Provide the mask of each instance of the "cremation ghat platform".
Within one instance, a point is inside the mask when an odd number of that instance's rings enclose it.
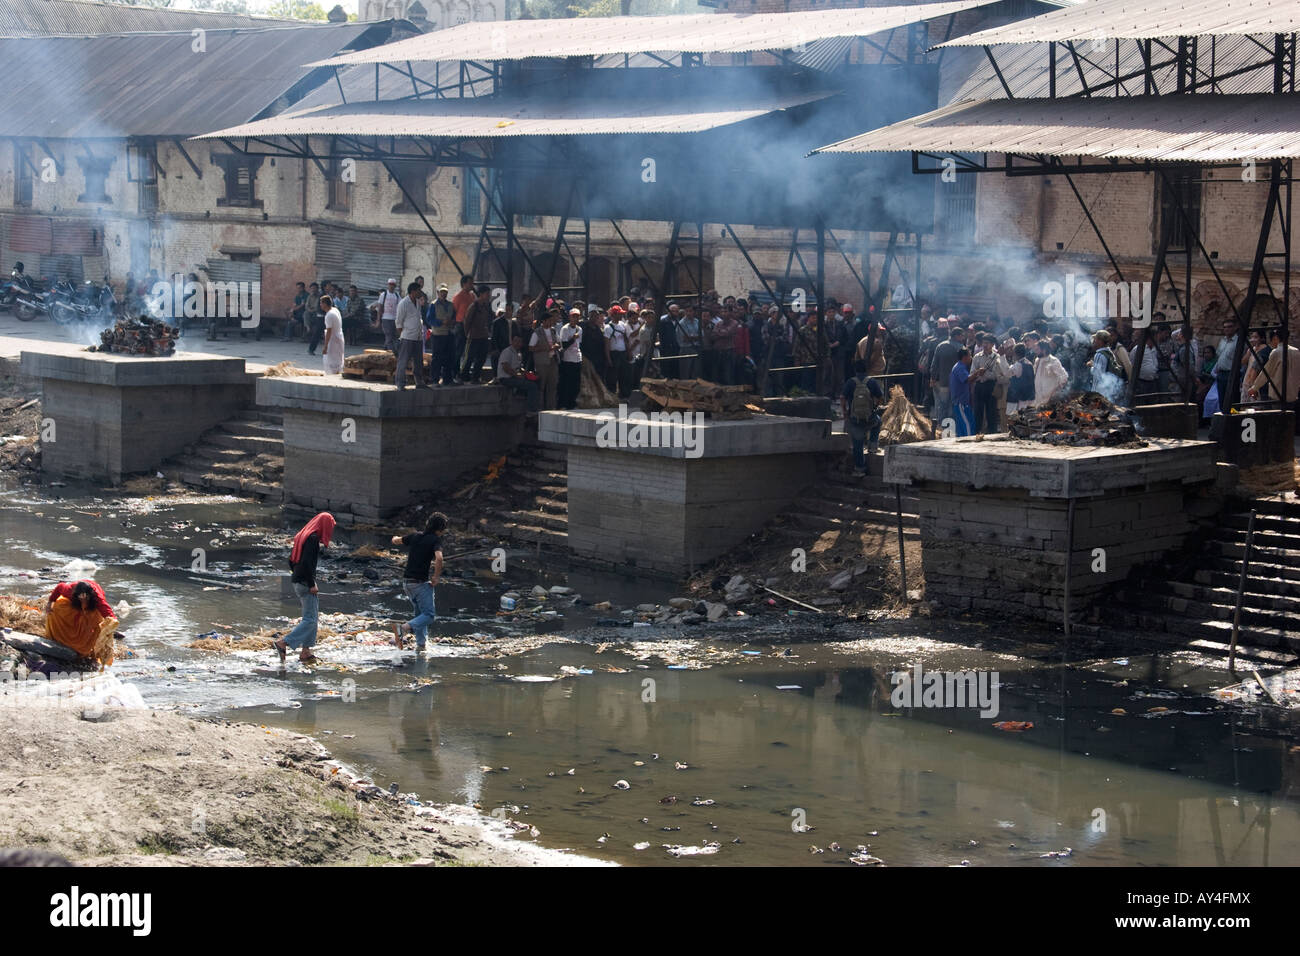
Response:
[[[630,421],[620,433],[612,411],[544,411],[539,418],[539,440],[568,446],[568,538],[570,550],[581,558],[675,577],[728,551],[762,526],[816,478],[818,452],[845,453],[847,437],[832,434],[828,420],[770,416],[734,421],[707,421],[674,438],[674,425],[639,435]],[[657,433],[661,448],[647,444]]]
[[[1194,517],[1216,507],[1208,492],[1216,477],[1215,443],[1172,439],[1151,439],[1143,449],[1054,446],[1007,438],[961,438],[892,446],[886,450],[885,481],[912,485],[917,493],[927,598],[951,609],[1062,620],[1068,567],[1071,618],[1080,616],[1103,588],[1126,577],[1136,566],[1160,561],[1184,545]]]
[[[433,504],[437,492],[469,469],[482,468],[517,444],[523,435],[525,399],[501,387],[483,385],[399,391],[394,385],[331,377],[263,377],[257,381],[257,404],[281,408],[285,432],[283,486],[286,507],[302,510],[329,510],[342,521],[377,521],[421,500]]]
[[[41,468],[47,475],[117,482],[130,473],[150,471],[197,440],[203,432],[223,422],[251,403],[255,386],[242,358],[183,352],[169,357],[148,357],[89,352],[77,347],[54,345],[20,352],[21,373],[40,380],[42,392]]]

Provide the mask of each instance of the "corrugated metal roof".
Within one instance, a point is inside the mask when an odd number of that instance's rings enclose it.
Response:
[[[1300,3],[1295,0],[1105,0],[1088,0],[1083,4],[1003,26],[986,29],[948,41],[940,46],[965,46],[1001,43],[1028,43],[1054,41],[1089,41],[1095,38],[1143,39],[1183,36],[1231,35],[1290,33],[1300,30]]]
[[[866,36],[989,4],[997,0],[955,0],[949,2],[783,13],[742,14],[722,13],[658,16],[631,16],[471,22],[389,44],[383,51],[371,50],[333,58],[314,65],[345,65],[381,62],[492,61],[547,57],[601,56],[609,54],[651,52],[742,52],[772,49],[804,49],[819,40],[837,37]]]
[[[836,95],[829,91],[733,97],[711,105],[696,98],[687,103],[678,98],[631,100],[627,97],[599,100],[488,97],[356,103],[301,112],[288,113],[194,137],[198,139],[327,135],[469,139],[528,136],[692,133],[728,125]]]
[[[1212,89],[1206,86],[1204,92],[1227,93],[1268,93],[1274,88],[1269,54],[1254,41],[1270,46],[1272,37],[1225,36],[1202,39],[1198,53],[1199,81],[1211,75],[1227,76]],[[945,51],[939,101],[944,104],[980,99],[998,99],[1007,96],[983,49],[967,47]],[[1142,76],[1122,82],[1117,93],[1113,84],[1103,85],[1115,73],[1117,44],[1119,49],[1119,75],[1141,72],[1143,63],[1140,47],[1129,41],[1105,41],[1104,48],[1095,52],[1090,48],[1079,50],[1081,67],[1094,96],[1141,95],[1145,89]],[[990,49],[1004,78],[1017,98],[1047,97],[1050,92],[1049,60],[1045,49],[1038,45],[1001,44]],[[1077,69],[1067,51],[1058,51],[1056,93],[1061,97],[1077,95],[1082,89]],[[1156,89],[1162,93],[1176,89],[1176,72],[1173,65],[1154,70]],[[1166,51],[1153,51],[1153,59],[1158,62],[1171,58]],[[1261,67],[1235,76],[1227,75],[1252,64]]]
[[[254,30],[206,30],[204,52],[196,52],[191,32],[137,33],[115,36],[16,38],[0,39],[0,133],[6,136],[62,138],[117,138],[127,136],[185,136],[250,120],[272,106],[313,70],[301,65],[304,61],[341,50],[381,23],[354,23],[331,25],[306,25]],[[322,82],[330,73],[320,71]]]
[[[0,0],[0,37],[67,35],[89,35],[132,32],[174,31],[196,27],[211,28],[256,28],[301,23],[293,20],[245,14],[210,12],[87,0]]]
[[[820,148],[815,153],[924,152],[947,153],[998,153],[1179,162],[1228,162],[1300,157],[1300,95],[1228,95],[1206,94],[1069,99],[991,100],[957,104]]]

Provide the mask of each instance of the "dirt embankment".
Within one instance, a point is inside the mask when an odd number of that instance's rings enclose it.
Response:
[[[350,778],[311,737],[248,725],[197,720],[158,711],[115,711],[115,718],[92,723],[71,709],[0,707],[0,848],[48,851],[81,865],[292,865],[491,864],[584,863],[582,858],[561,856],[490,833],[469,814],[412,805],[406,799]]]
[[[38,440],[41,416],[41,403],[38,397],[14,385],[0,386],[0,470],[24,472],[33,472],[39,467],[40,453]]]

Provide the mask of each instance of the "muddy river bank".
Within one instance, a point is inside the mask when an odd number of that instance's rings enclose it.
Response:
[[[494,572],[490,540],[462,542],[437,595],[439,617],[424,657],[384,643],[389,621],[409,614],[395,579],[401,567],[373,553],[383,539],[340,532],[322,568],[320,664],[280,669],[256,636],[297,616],[282,580],[288,537],[277,510],[243,500],[141,489],[134,494],[88,487],[4,485],[0,494],[6,548],[0,564],[0,593],[36,600],[58,579],[94,575],[115,603],[129,605],[123,623],[132,655],[112,667],[152,707],[178,717],[223,718],[319,741],[350,771],[420,802],[470,806],[510,841],[630,865],[1249,865],[1294,861],[1300,818],[1292,793],[1299,759],[1293,717],[1255,702],[1224,700],[1214,691],[1232,682],[1221,662],[1190,653],[1060,642],[1060,636],[968,621],[909,617],[851,621],[757,601],[721,621],[668,625],[644,608],[680,596],[669,584],[578,569],[533,553],[508,553],[505,573]],[[900,706],[891,674],[929,672],[983,674],[983,705],[921,698]],[[505,592],[520,595],[512,614],[501,611]],[[207,652],[187,646],[207,638],[221,647]]]

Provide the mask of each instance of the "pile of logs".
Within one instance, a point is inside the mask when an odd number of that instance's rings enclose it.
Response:
[[[90,351],[160,357],[173,355],[180,330],[157,318],[145,314],[137,317],[119,319],[111,326],[101,332],[101,345],[90,347]]]
[[[396,359],[391,351],[383,349],[367,349],[363,353],[346,357],[342,371],[343,376],[382,381],[392,381],[396,368]]]
[[[1115,446],[1137,441],[1137,431],[1128,411],[1114,405],[1101,394],[1089,391],[1074,393],[1054,400],[1043,406],[1021,410],[1008,416],[1008,430],[1012,437],[1031,440],[1054,445],[1085,446]]]
[[[646,398],[646,411],[697,411],[719,420],[745,419],[764,411],[761,397],[750,393],[747,386],[724,386],[701,380],[643,379],[639,387]]]

